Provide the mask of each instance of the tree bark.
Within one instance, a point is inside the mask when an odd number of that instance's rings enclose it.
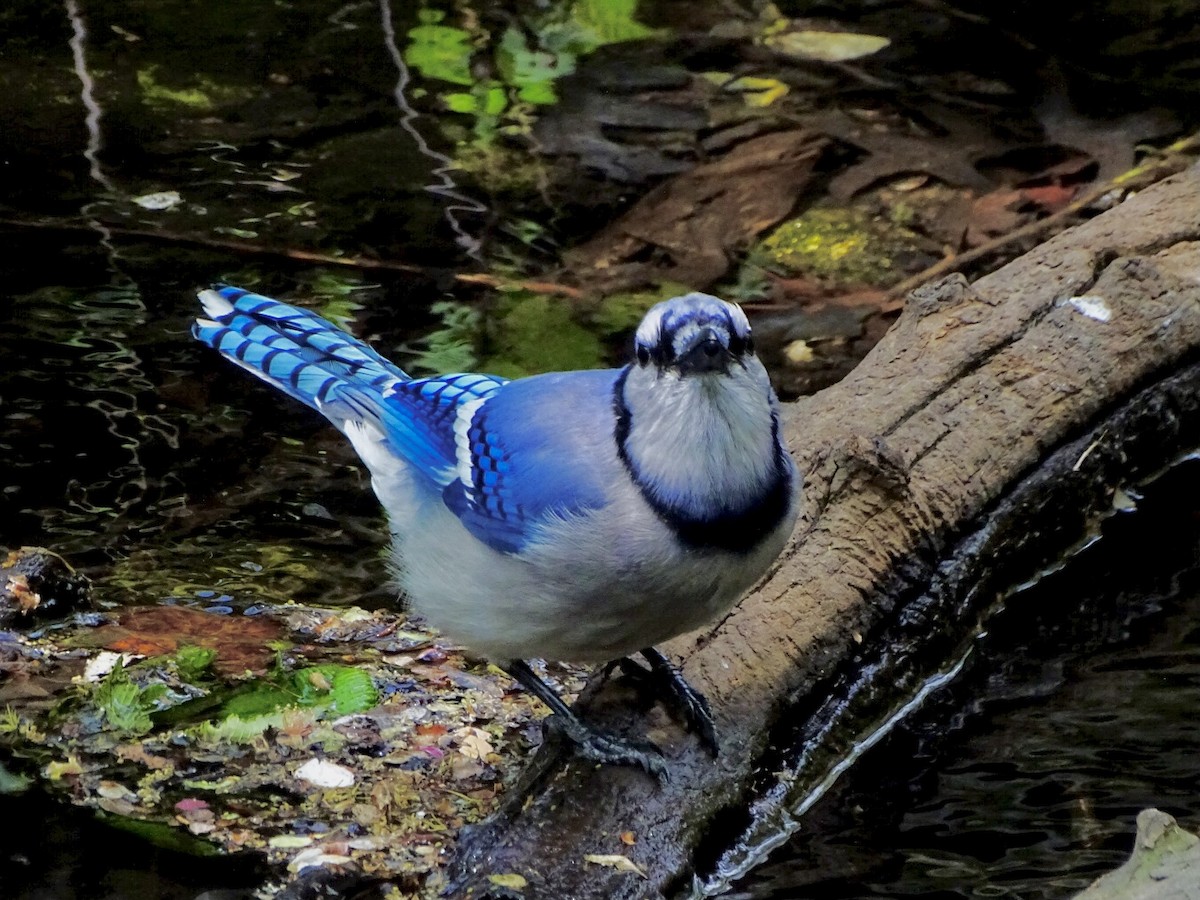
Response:
[[[659,897],[715,891],[768,850],[856,750],[931,685],[930,675],[952,663],[981,608],[994,600],[1014,571],[1029,571],[1069,546],[1111,502],[1115,484],[1145,475],[1200,442],[1200,168],[1192,167],[1060,236],[973,285],[956,276],[913,293],[890,333],[848,378],[788,411],[788,442],[805,477],[804,509],[793,540],[770,575],[724,620],[667,648],[713,705],[722,751],[715,762],[658,707],[644,715],[631,711],[631,691],[618,681],[593,682],[582,701],[585,716],[624,733],[646,732],[666,750],[672,779],[658,786],[637,770],[587,767],[544,746],[526,773],[533,800],[461,837],[451,894],[476,898],[504,892],[489,875],[520,874],[525,897],[584,898]],[[588,856],[624,856],[639,869],[588,860]]]

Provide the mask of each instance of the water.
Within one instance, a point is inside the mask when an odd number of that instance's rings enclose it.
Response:
[[[255,858],[231,859],[200,858],[150,846],[142,839],[110,828],[86,811],[63,807],[39,791],[20,797],[0,797],[0,815],[8,825],[5,850],[0,855],[0,895],[9,900],[191,900],[208,891],[205,900],[251,900],[253,889],[268,876]]]
[[[136,283],[106,273],[103,249],[84,245],[65,248],[72,258],[72,282],[55,282],[39,267],[19,265],[48,249],[37,236],[7,241],[6,302],[0,309],[0,325],[10,338],[0,376],[0,448],[7,462],[0,476],[0,545],[39,544],[52,547],[105,583],[105,600],[146,603],[222,582],[262,600],[287,597],[337,603],[353,599],[371,584],[365,576],[383,544],[382,517],[350,449],[319,417],[232,378],[222,362],[188,337],[196,284],[206,284],[225,262],[205,253],[193,261],[173,255],[122,262],[126,271],[137,268]],[[399,343],[408,323],[398,322],[389,333]],[[339,559],[335,569],[320,560]],[[427,312],[411,317],[428,323]]]
[[[759,900],[902,897],[957,898],[1006,896],[1050,900],[1069,897],[1126,859],[1132,846],[1136,813],[1152,805],[1175,815],[1186,829],[1200,826],[1194,788],[1200,775],[1200,725],[1194,715],[1200,693],[1200,465],[1192,461],[1148,490],[1139,513],[1106,522],[1104,539],[1055,574],[1013,598],[974,649],[965,673],[861,759],[842,782],[806,816],[801,833],[739,887],[737,896]]]
[[[104,603],[151,603],[219,585],[247,600],[383,604],[383,519],[349,447],[317,416],[234,371],[187,336],[196,288],[217,280],[253,284],[269,294],[311,297],[397,359],[438,325],[434,301],[478,302],[483,291],[455,286],[445,273],[470,268],[475,240],[490,230],[525,228],[530,247],[547,245],[536,222],[504,221],[446,183],[439,154],[454,145],[435,119],[411,120],[413,95],[397,97],[396,38],[416,23],[416,3],[224,3],[12,0],[0,14],[5,44],[0,60],[0,221],[58,217],[64,228],[0,227],[0,461],[0,546],[44,543],[97,579]],[[1197,531],[1195,467],[1146,500],[1143,515],[1114,521],[1100,547],[1015,601],[976,650],[967,673],[877,747],[806,817],[803,834],[737,890],[751,897],[1065,897],[1126,857],[1136,811],[1157,804],[1193,826],[1200,607],[1195,578]],[[200,861],[158,850],[37,795],[0,799],[0,821],[14,824],[0,859],[0,896],[14,900],[192,898],[206,890],[242,893],[262,877],[251,861]],[[359,271],[313,265],[278,252],[251,256],[215,245],[219,239],[377,255],[420,271]],[[182,197],[171,210],[147,210],[135,198],[172,188]],[[595,229],[591,208],[572,215]],[[136,231],[160,231],[154,241],[131,238]],[[170,236],[207,235],[207,246]]]

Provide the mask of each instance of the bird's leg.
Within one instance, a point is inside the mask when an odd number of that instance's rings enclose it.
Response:
[[[522,660],[510,660],[501,667],[531,693],[540,699],[554,714],[545,721],[545,726],[570,741],[576,753],[585,758],[599,763],[638,766],[663,781],[668,777],[666,766],[659,748],[652,743],[630,741],[592,729],[579,719],[548,684],[544,681]]]
[[[629,658],[623,658],[617,662],[624,674],[644,683],[654,690],[656,696],[668,703],[681,715],[688,729],[697,735],[701,742],[715,758],[719,750],[715,727],[707,700],[685,680],[681,672],[659,651],[651,647],[640,651],[640,655],[650,664],[650,672]]]

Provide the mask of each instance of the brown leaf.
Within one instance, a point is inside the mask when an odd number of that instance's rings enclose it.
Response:
[[[974,161],[989,152],[998,152],[1005,146],[983,126],[969,117],[948,114],[944,111],[939,120],[947,132],[945,137],[915,136],[905,133],[899,125],[888,130],[869,120],[860,121],[839,110],[827,110],[805,118],[805,122],[815,130],[858,147],[870,154],[860,162],[835,176],[829,184],[829,195],[840,201],[847,201],[857,193],[875,184],[915,173],[927,174],[947,184],[986,190],[991,184],[974,166]]]
[[[489,881],[498,886],[511,890],[521,891],[528,885],[527,879],[517,873],[500,873],[487,876]]]
[[[1021,191],[1002,189],[983,195],[972,206],[966,241],[969,246],[977,246],[995,237],[1006,233],[1018,227],[1026,221],[1027,216],[1017,211],[1024,201]]]
[[[170,759],[150,753],[140,744],[128,744],[115,746],[114,751],[117,758],[123,761],[140,763],[150,769],[158,770],[170,768],[173,764]]]
[[[828,142],[802,129],[764,135],[742,143],[718,160],[698,166],[650,191],[630,210],[589,241],[566,254],[568,263],[582,281],[609,291],[649,282],[674,281],[702,289],[725,274],[730,264],[730,254],[787,216],[808,184],[815,164]]]
[[[180,646],[191,645],[214,649],[217,654],[213,667],[222,674],[235,675],[248,670],[258,673],[264,673],[272,661],[273,651],[268,644],[279,639],[282,633],[280,624],[268,616],[242,617],[223,616],[181,606],[133,607],[121,613],[117,624],[103,626],[90,635],[90,640],[107,649],[151,657],[173,654]]]
[[[1050,213],[1057,211],[1067,206],[1073,200],[1077,193],[1077,187],[1054,184],[1021,188],[1021,193],[1027,200]]]

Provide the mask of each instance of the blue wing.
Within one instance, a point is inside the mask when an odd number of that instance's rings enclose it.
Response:
[[[457,476],[457,453],[455,426],[460,409],[471,401],[489,398],[508,380],[490,375],[463,373],[412,380],[395,384],[385,392],[383,416],[389,437],[418,429],[424,443],[436,457],[441,467],[435,480],[442,485],[450,483]]]
[[[324,415],[343,431],[351,423],[372,425],[382,436],[387,449],[441,486],[456,478],[457,462],[453,424],[460,405],[491,396],[506,380],[489,375],[459,374],[415,380],[367,346],[314,313],[233,287],[225,286],[199,294],[209,318],[197,320],[192,329],[193,335],[245,369]]]
[[[363,343],[313,313],[235,287],[220,287],[200,294],[207,316],[194,323],[193,335],[245,369],[324,415],[345,432],[351,424],[368,424],[377,431],[386,449],[443,488],[443,501],[474,536],[501,552],[516,552],[528,544],[544,521],[597,508],[606,502],[605,485],[611,483],[620,467],[612,437],[615,420],[612,397],[617,370],[556,373],[509,382],[496,376],[462,373],[415,380]]]
[[[615,450],[613,392],[617,370],[551,373],[512,382],[478,406],[468,421],[459,420],[458,432],[458,478],[444,489],[443,500],[474,536],[501,552],[518,552],[536,537],[539,526],[547,520],[581,513],[604,506],[608,498],[605,489],[619,473],[620,462]]]

